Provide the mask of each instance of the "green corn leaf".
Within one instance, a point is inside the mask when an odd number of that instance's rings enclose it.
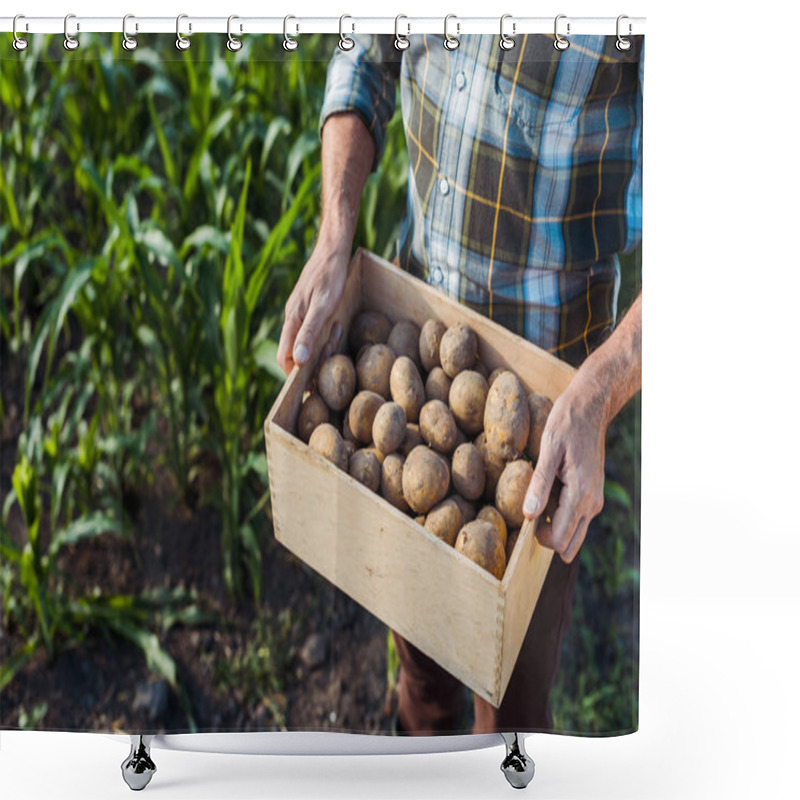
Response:
[[[286,376],[279,364],[277,360],[277,354],[278,344],[272,340],[268,339],[259,343],[253,352],[253,358],[256,365],[267,372],[273,377],[281,383],[285,382]]]
[[[82,539],[95,537],[108,533],[124,536],[124,527],[118,519],[112,518],[99,513],[86,515],[79,518],[66,527],[59,530],[53,538],[49,550],[50,557],[54,558],[63,546],[75,544]]]
[[[626,510],[632,510],[632,502],[626,489],[619,483],[610,479],[606,479],[604,483],[604,494],[607,499],[618,503],[623,506]]]
[[[9,658],[3,661],[0,665],[0,691],[2,691],[11,681],[16,673],[30,660],[35,652],[37,643],[35,638],[32,638]]]

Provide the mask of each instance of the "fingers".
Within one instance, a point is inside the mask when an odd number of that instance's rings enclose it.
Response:
[[[277,360],[284,372],[288,375],[294,367],[294,360],[292,355],[292,351],[297,333],[301,327],[302,321],[302,317],[295,309],[290,298],[286,306],[286,318],[282,329],[277,352]]]
[[[332,309],[329,302],[329,293],[324,288],[313,293],[308,311],[303,320],[295,340],[292,355],[293,361],[301,366],[307,362],[311,354],[315,342],[318,338],[325,323],[329,319]]]
[[[321,365],[330,358],[337,349],[342,336],[342,325],[337,321],[335,321],[331,328],[329,338],[323,349],[318,363]]]
[[[546,506],[563,456],[560,450],[551,444],[552,439],[543,435],[540,454],[523,503],[523,513],[528,519],[538,516]]]
[[[586,515],[580,519],[574,534],[566,549],[560,554],[563,561],[568,564],[572,562],[580,549],[585,539],[590,519]]]

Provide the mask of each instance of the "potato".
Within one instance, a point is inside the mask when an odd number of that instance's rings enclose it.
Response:
[[[542,436],[546,422],[553,405],[552,401],[547,397],[534,392],[529,395],[528,400],[530,415],[530,429],[526,452],[529,457],[535,462],[539,457]]]
[[[297,425],[297,435],[303,442],[308,443],[310,437],[313,431],[318,425],[329,422],[330,417],[329,410],[325,403],[318,393],[312,391],[302,403],[298,416]]]
[[[418,424],[414,423],[407,423],[405,436],[399,448],[399,452],[407,457],[414,448],[419,445],[424,443]]]
[[[419,445],[411,451],[404,464],[402,480],[403,494],[410,508],[418,514],[425,514],[445,497],[449,488],[450,480],[449,468],[445,459],[434,451],[424,445]]]
[[[372,491],[376,493],[381,484],[381,466],[374,452],[364,449],[356,451],[350,459],[349,468],[349,474]]]
[[[374,419],[372,431],[372,438],[375,445],[382,453],[387,454],[394,452],[401,445],[406,433],[406,414],[401,405],[395,402],[386,402],[378,410]]]
[[[473,369],[478,353],[478,343],[476,334],[466,325],[462,323],[454,323],[443,334],[440,345],[440,360],[445,373],[452,378],[465,369]]]
[[[486,381],[489,374],[488,368],[481,360],[477,360],[475,364],[472,368],[472,370],[478,372]]]
[[[501,459],[494,456],[489,452],[486,441],[485,431],[476,438],[474,443],[482,458],[486,472],[486,480],[484,497],[492,502],[494,501],[496,488],[500,476],[505,468],[506,462]]]
[[[362,449],[375,455],[380,465],[382,465],[386,456],[382,451],[373,444],[370,446]]]
[[[477,448],[472,443],[465,443],[458,446],[453,454],[451,472],[454,489],[466,500],[476,500],[481,497],[485,489],[486,471],[482,458]]]
[[[440,321],[435,319],[428,319],[424,324],[421,330],[419,341],[419,356],[422,366],[426,372],[431,372],[433,369],[441,364],[439,355],[441,339],[447,329],[445,325]]]
[[[449,403],[449,394],[452,381],[440,366],[436,366],[430,371],[425,384],[425,393],[428,400],[437,399],[445,403]]]
[[[424,527],[450,546],[454,545],[457,536],[463,524],[461,511],[458,505],[452,498],[447,498],[430,510],[425,519]]]
[[[492,574],[499,580],[503,577],[506,565],[504,546],[496,529],[490,522],[476,519],[463,527],[458,534],[455,544],[455,549]]]
[[[403,494],[402,479],[405,459],[401,454],[393,453],[386,456],[383,462],[381,470],[381,494],[386,500],[401,511],[408,512],[408,505]]]
[[[343,442],[348,456],[348,459],[356,452],[357,446],[356,442],[352,440],[344,439],[343,438]]]
[[[423,527],[424,527],[425,522],[426,518],[425,515],[416,515],[418,516],[414,517],[414,521],[419,525]]]
[[[497,377],[488,392],[484,415],[484,428],[488,450],[494,457],[509,461],[516,459],[525,449],[528,442],[530,427],[530,414],[526,391],[520,381],[511,371],[506,371]]]
[[[342,431],[342,435],[345,441],[350,441],[357,444],[357,440],[351,429],[349,420],[350,416],[348,408],[343,415]]]
[[[390,373],[396,357],[394,351],[385,344],[376,344],[368,347],[358,360],[356,367],[359,391],[372,391],[387,399],[390,395]]]
[[[417,366],[409,357],[402,355],[397,358],[393,364],[390,373],[390,393],[392,400],[401,405],[406,415],[407,421],[414,423],[418,422],[420,411],[426,400],[425,390]]]
[[[508,529],[502,514],[493,506],[485,506],[477,515],[477,519],[487,521],[493,524],[499,535],[504,546],[506,545],[508,536]]]
[[[498,376],[504,372],[509,370],[504,367],[498,367],[491,372],[487,380],[487,383],[490,388]]]
[[[361,391],[354,397],[349,410],[349,423],[350,429],[357,442],[368,445],[372,440],[372,431],[375,415],[385,401],[381,395],[368,391]]]
[[[417,368],[421,369],[421,363],[419,349],[420,328],[415,324],[409,320],[401,320],[395,324],[391,331],[386,343],[395,353],[398,357],[405,356],[411,359]]]
[[[457,430],[454,418],[446,404],[438,400],[431,400],[426,403],[420,411],[419,426],[423,439],[427,444],[440,453],[449,454],[456,445]]]
[[[344,471],[348,471],[348,454],[343,440],[338,431],[330,423],[323,423],[315,428],[309,439],[309,447]]]
[[[524,523],[523,505],[524,499],[533,474],[533,468],[528,461],[518,459],[507,464],[497,484],[495,506],[504,518],[508,527],[519,527]]]
[[[320,366],[317,381],[317,387],[320,394],[330,408],[335,411],[342,411],[349,405],[355,393],[356,385],[356,371],[352,361],[347,355],[337,354],[332,356]]]
[[[475,506],[458,494],[453,494],[450,499],[451,499],[459,506],[462,517],[462,526],[475,519],[476,515]]]
[[[390,320],[381,312],[367,311],[357,315],[351,325],[349,332],[349,341],[351,352],[356,353],[366,344],[386,343],[393,326]]]
[[[468,436],[476,436],[483,430],[484,422],[484,414],[488,390],[487,382],[478,372],[471,370],[463,370],[452,381],[448,398],[449,406],[458,425]]]
[[[461,445],[470,442],[470,441],[466,434],[456,424],[456,437],[453,448],[454,450]]]

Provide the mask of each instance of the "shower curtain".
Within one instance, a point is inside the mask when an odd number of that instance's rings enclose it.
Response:
[[[0,724],[1,728],[136,733],[255,731],[331,731],[396,735],[464,734],[504,730],[613,735],[638,726],[638,654],[642,121],[643,37],[620,50],[616,36],[574,36],[561,48],[551,35],[519,35],[507,50],[491,35],[462,35],[456,48],[442,47],[442,36],[412,35],[402,50],[391,36],[355,36],[346,50],[335,35],[303,35],[292,51],[277,36],[245,36],[238,51],[217,35],[195,34],[184,51],[168,35],[149,35],[128,51],[116,35],[86,33],[69,53],[59,35],[35,34],[19,52],[4,33],[0,48],[0,113],[1,549]],[[500,586],[528,518],[536,517],[538,545],[554,553],[502,698],[492,697],[448,671],[462,656],[435,652],[389,624],[277,539],[263,426],[288,377],[344,294],[344,270],[356,248],[495,323],[576,370],[569,389],[551,399],[492,371],[479,332],[463,365],[452,366],[440,343],[454,326],[431,323],[435,344],[425,356],[423,325],[392,317],[391,305],[331,336],[292,432],[305,457],[320,460],[319,427],[346,456],[334,468],[371,488],[376,529],[401,508],[419,536],[458,549],[458,564],[471,560],[462,528],[500,542],[480,579]],[[525,418],[523,441],[501,458],[492,449],[488,411],[497,381]],[[380,396],[372,417],[402,413],[402,437],[388,445],[354,431],[353,399],[365,390]],[[416,503],[405,483],[407,463],[419,448],[448,471],[436,504]],[[419,380],[417,422],[389,381],[399,363]],[[481,394],[477,424],[470,425],[451,388],[468,380]],[[418,412],[431,402],[457,438],[441,445]],[[517,495],[502,501],[493,485],[516,470]],[[335,352],[339,371],[325,393],[321,365]],[[298,487],[298,502],[326,509],[312,485]],[[385,490],[394,463],[403,495],[393,505]],[[370,364],[389,358],[383,388],[371,382]],[[341,532],[332,526],[318,546],[334,548]],[[477,492],[462,482],[471,470],[481,475]],[[449,514],[455,530],[444,535],[436,520]],[[409,570],[407,595],[421,591]]]

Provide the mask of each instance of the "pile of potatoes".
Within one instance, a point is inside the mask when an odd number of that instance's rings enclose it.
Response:
[[[421,329],[408,319],[393,323],[380,312],[364,311],[354,319],[347,338],[354,357],[336,353],[319,366],[314,389],[306,394],[298,416],[297,435],[309,446],[450,545],[501,580],[523,521],[522,505],[538,453],[544,426],[552,404],[549,398],[535,393],[528,394],[516,374],[502,368],[489,373],[479,358],[477,334],[460,322],[447,327],[437,319],[428,319]]]

